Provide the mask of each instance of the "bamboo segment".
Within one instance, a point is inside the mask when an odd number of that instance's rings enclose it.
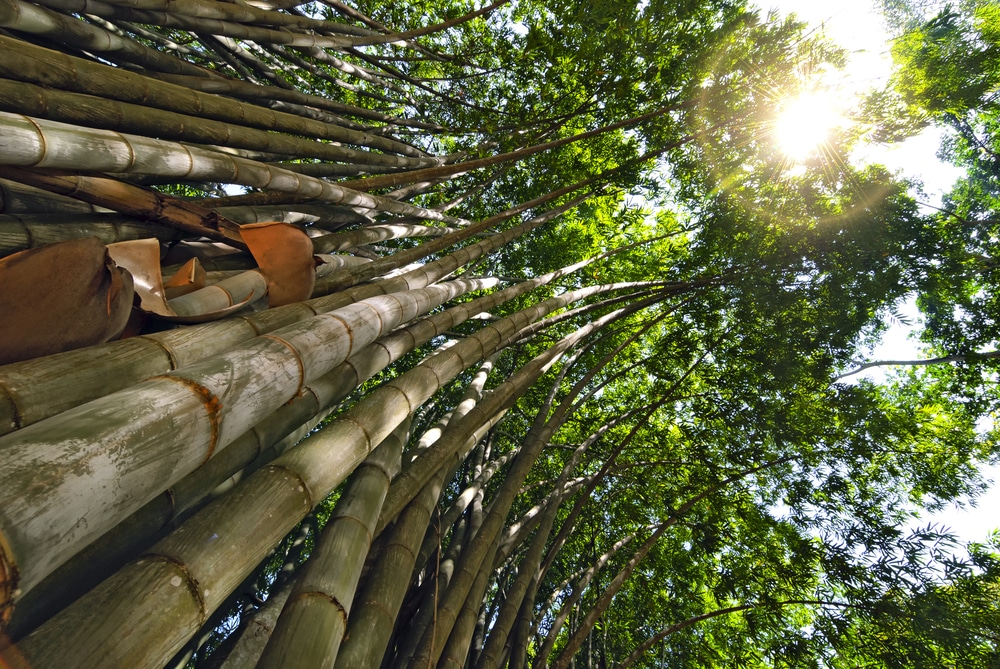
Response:
[[[238,225],[219,216],[214,212],[170,196],[114,180],[110,178],[47,173],[41,171],[0,165],[0,174],[14,180],[25,182],[52,192],[64,194],[90,203],[105,206],[112,210],[161,223],[196,236],[203,236],[227,243],[238,248],[245,248]]]
[[[395,224],[387,225],[371,226],[358,230],[336,233],[314,238],[313,242],[317,251],[323,253],[332,253],[352,248],[360,245],[373,243],[386,240],[410,237],[441,236],[456,230],[454,228],[440,227],[435,227],[424,225],[409,225]]]
[[[0,180],[0,213],[7,214],[57,214],[61,213],[90,214],[101,211],[107,211],[79,201],[14,181]]]
[[[368,457],[352,474],[328,524],[324,529],[309,560],[297,580],[257,666],[261,669],[272,667],[333,668],[346,627],[355,591],[372,539],[372,532],[391,479],[399,470],[403,447],[409,434],[410,419],[406,418]]]
[[[0,111],[0,160],[6,165],[169,176],[185,180],[231,183],[296,194],[315,199],[462,225],[465,221],[388,198],[346,189],[334,184],[231,155],[141,136],[76,126]]]
[[[438,159],[405,157],[369,152],[265,131],[163,110],[76,93],[48,89],[32,84],[0,78],[0,110],[87,127],[99,128],[200,144],[221,144],[230,147],[334,161],[355,162],[378,166],[417,168],[441,164]],[[344,129],[341,136],[356,132]]]

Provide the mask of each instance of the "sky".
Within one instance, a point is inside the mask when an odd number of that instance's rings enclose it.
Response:
[[[891,72],[891,61],[887,39],[880,14],[875,9],[875,0],[839,0],[835,4],[814,0],[755,0],[763,10],[773,9],[783,15],[793,13],[813,27],[821,25],[832,40],[850,52],[844,86],[858,92],[885,84]],[[943,163],[935,157],[942,137],[937,129],[929,129],[920,135],[892,147],[873,145],[863,146],[851,156],[858,163],[880,163],[904,176],[922,181],[927,202],[936,206],[961,173],[957,168]],[[962,541],[983,541],[1000,523],[995,510],[1000,508],[1000,485],[994,484],[986,494],[978,498],[975,508],[957,508],[953,506],[935,514],[925,514],[915,525],[925,526],[931,522],[949,526]],[[888,331],[869,359],[911,359],[924,357],[907,326],[895,326]],[[901,310],[916,321],[920,317],[912,301]],[[1000,466],[983,472],[988,479],[1000,482]],[[872,371],[868,377],[878,381],[880,372]]]

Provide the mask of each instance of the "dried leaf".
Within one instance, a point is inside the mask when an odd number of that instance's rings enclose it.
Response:
[[[117,337],[124,328],[130,314],[134,292],[132,276],[116,264],[96,236],[48,245],[14,254],[0,260],[0,365],[104,342]]]
[[[303,230],[286,223],[271,222],[239,226],[241,234],[267,280],[270,308],[308,299],[311,295],[315,282],[315,265],[312,242]]]
[[[160,267],[160,245],[157,239],[140,239],[108,244],[108,252],[118,265],[126,268],[134,278],[135,291],[140,297],[142,310],[161,316],[172,316],[173,312],[167,303]]]

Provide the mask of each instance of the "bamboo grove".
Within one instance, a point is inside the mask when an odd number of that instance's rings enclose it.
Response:
[[[971,566],[951,556],[937,529],[904,530],[913,505],[944,503],[976,488],[975,463],[992,454],[992,436],[976,426],[993,405],[967,398],[945,372],[902,375],[882,385],[838,380],[902,298],[922,289],[944,250],[938,220],[921,215],[904,185],[880,168],[853,169],[844,160],[848,136],[800,171],[792,170],[770,141],[777,108],[816,69],[835,67],[843,55],[819,35],[727,0],[617,4],[499,0],[489,5],[276,0],[0,0],[0,667],[407,667],[851,666],[859,658],[901,667],[879,643],[892,629],[901,657],[995,658],[997,638],[978,633],[996,622],[995,555],[974,546]],[[951,636],[929,642],[900,631],[931,598]]]

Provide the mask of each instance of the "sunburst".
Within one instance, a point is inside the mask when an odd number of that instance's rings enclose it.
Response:
[[[834,130],[844,125],[846,121],[839,109],[840,105],[833,94],[822,91],[811,91],[791,98],[784,103],[774,123],[774,136],[778,147],[792,162],[801,163],[819,152]]]

